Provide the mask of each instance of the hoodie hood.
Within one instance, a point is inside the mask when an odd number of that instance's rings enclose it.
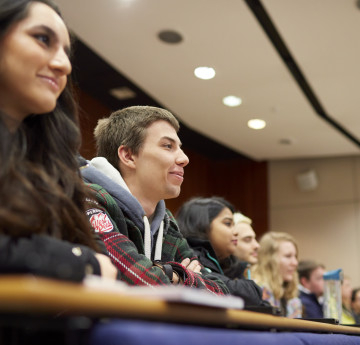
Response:
[[[112,166],[105,157],[97,157],[88,162],[88,165],[81,170],[81,174],[86,182],[96,184],[102,186],[113,198],[121,209],[142,232],[144,236],[145,255],[150,259],[151,253],[153,246],[153,240],[154,236],[158,230],[162,233],[158,235],[159,243],[161,234],[161,243],[162,245],[163,229],[164,225],[163,221],[166,215],[165,208],[165,204],[163,200],[158,203],[153,214],[151,225],[150,225],[147,217],[141,205],[135,197],[131,193],[119,171]],[[159,252],[158,243],[156,247],[156,252]],[[155,258],[155,260],[160,260],[159,258]],[[146,242],[150,239],[150,243]]]

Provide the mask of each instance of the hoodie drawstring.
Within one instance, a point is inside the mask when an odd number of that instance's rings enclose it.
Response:
[[[162,250],[163,238],[164,222],[162,221],[159,228],[158,234],[155,251],[155,255],[154,259],[157,260],[161,260]]]
[[[145,215],[143,218],[144,226],[144,248],[145,256],[149,259],[151,260],[151,242],[150,225],[148,219]]]
[[[145,256],[149,259],[151,260],[151,236],[150,225],[147,217],[145,216],[143,217],[144,227],[144,248]],[[157,240],[155,250],[155,255],[154,260],[161,260],[162,251],[163,233],[164,226],[164,222],[162,221],[159,228]]]

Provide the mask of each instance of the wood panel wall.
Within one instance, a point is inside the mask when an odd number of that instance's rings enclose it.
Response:
[[[190,164],[185,169],[185,178],[180,196],[177,199],[166,200],[167,207],[175,214],[178,208],[187,200],[192,197],[199,196],[209,197],[214,195],[223,197],[232,203],[242,212],[253,220],[253,226],[259,238],[268,228],[268,197],[267,162],[256,162],[239,156],[239,159],[221,159],[213,160],[193,150],[187,149],[186,142],[183,142],[183,147],[190,160]],[[93,131],[98,119],[109,115],[111,111],[105,106],[85,93],[79,90],[78,95],[79,104],[81,109],[80,114],[80,121],[83,140],[82,146],[80,152],[85,158],[90,159],[96,155],[95,143],[93,137]],[[181,139],[181,128],[179,135]]]

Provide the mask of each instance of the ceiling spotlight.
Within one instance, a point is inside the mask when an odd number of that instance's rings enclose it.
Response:
[[[109,91],[111,95],[119,100],[125,100],[134,98],[137,96],[135,92],[129,88],[127,87],[119,87],[109,90]]]
[[[241,105],[242,101],[240,97],[230,95],[223,98],[223,104],[230,107],[235,107]]]
[[[194,73],[196,77],[204,80],[208,80],[214,78],[215,74],[216,74],[214,69],[210,67],[197,67],[194,71]]]
[[[266,122],[264,120],[258,119],[252,119],[248,121],[248,126],[249,128],[257,130],[262,129],[266,126]]]

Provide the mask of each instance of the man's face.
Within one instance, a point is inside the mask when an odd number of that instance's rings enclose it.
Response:
[[[356,291],[358,292],[356,293],[354,302],[352,302],[352,308],[356,314],[360,314],[360,291]]]
[[[323,275],[325,272],[324,268],[320,267],[317,268],[311,272],[309,280],[304,279],[306,280],[305,281],[303,285],[314,294],[318,297],[322,295],[324,291],[324,282]]]
[[[163,199],[168,199],[177,197],[180,193],[180,189],[184,178],[184,168],[189,162],[188,158],[181,149],[181,143],[175,129],[166,121],[160,120],[153,123],[147,128],[145,140],[138,154],[134,155],[135,171],[135,181],[136,196],[140,202],[157,202]]]
[[[250,224],[240,222],[234,226],[237,234],[238,241],[237,244],[237,249],[234,254],[242,261],[245,261],[252,265],[258,263],[258,254],[259,244],[256,239],[256,235]]]

